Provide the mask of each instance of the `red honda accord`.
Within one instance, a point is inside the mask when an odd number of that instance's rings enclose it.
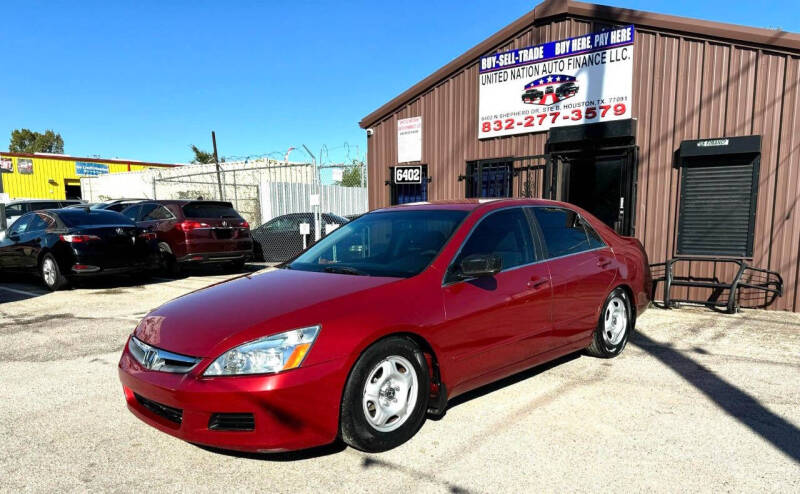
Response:
[[[647,256],[638,240],[622,237],[588,213],[570,204],[541,200],[498,200],[415,204],[376,210],[339,228],[293,260],[270,272],[240,277],[175,299],[150,313],[138,325],[123,351],[118,370],[129,409],[144,422],[186,441],[227,449],[263,452],[294,450],[330,443],[339,438],[358,449],[377,453],[400,445],[416,433],[427,414],[443,415],[449,398],[579,349],[598,357],[614,357],[623,350],[637,319],[649,302],[650,279]]]

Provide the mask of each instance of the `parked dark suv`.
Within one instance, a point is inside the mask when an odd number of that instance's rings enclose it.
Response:
[[[136,222],[138,226],[156,234],[166,267],[172,274],[177,274],[182,266],[189,264],[218,263],[228,263],[236,269],[241,269],[247,260],[252,259],[253,247],[248,223],[239,214],[229,202],[211,201],[161,200],[137,203],[122,211],[122,214]]]

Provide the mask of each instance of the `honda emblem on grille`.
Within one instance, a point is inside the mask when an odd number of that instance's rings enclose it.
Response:
[[[158,350],[150,348],[146,350],[142,360],[142,364],[148,369],[152,369],[158,357]]]
[[[228,222],[226,221],[222,221],[222,225],[223,227],[227,227],[228,226]]]
[[[116,231],[117,234],[120,235],[124,235],[125,232],[123,228],[117,228]]]

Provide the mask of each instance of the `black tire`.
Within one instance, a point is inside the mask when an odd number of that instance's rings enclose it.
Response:
[[[235,273],[241,272],[244,268],[246,263],[245,260],[238,260],[231,263],[230,262],[229,268],[231,272],[237,272]]]
[[[158,247],[161,256],[162,266],[167,274],[173,277],[179,277],[181,274],[181,267],[172,252],[168,244],[161,242]]]
[[[619,286],[609,294],[604,304],[594,333],[592,343],[585,349],[589,355],[600,358],[614,358],[623,351],[634,328],[635,320],[630,299],[625,290]],[[614,331],[606,331],[606,321],[610,318],[613,322],[615,317],[620,321],[624,320],[624,327],[620,336],[613,337]],[[624,315],[619,312],[620,308],[624,309]]]
[[[389,337],[374,344],[365,350],[352,369],[344,390],[340,413],[340,436],[345,443],[361,451],[377,453],[394,448],[410,439],[419,429],[425,419],[430,391],[430,380],[427,362],[419,347],[410,339],[401,337]],[[417,378],[417,387],[414,405],[412,410],[397,428],[389,432],[378,431],[367,419],[365,405],[362,400],[365,395],[365,386],[370,374],[373,374],[378,364],[390,357],[400,357],[411,363]]]
[[[39,273],[46,288],[52,291],[58,290],[66,285],[68,281],[61,272],[58,263],[53,255],[47,252],[40,261]]]

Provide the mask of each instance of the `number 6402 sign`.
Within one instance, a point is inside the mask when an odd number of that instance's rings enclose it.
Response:
[[[422,166],[396,166],[394,169],[394,184],[422,184]]]

